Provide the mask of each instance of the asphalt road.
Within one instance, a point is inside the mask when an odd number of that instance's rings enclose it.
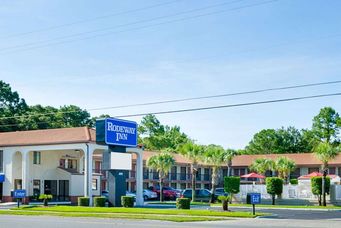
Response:
[[[158,227],[165,228],[196,227],[200,228],[205,227],[212,227],[216,228],[229,227],[260,227],[258,228],[271,227],[321,227],[325,228],[330,227],[334,228],[341,227],[341,212],[332,212],[327,219],[325,214],[329,214],[329,212],[314,212],[311,214],[312,211],[298,211],[290,210],[291,216],[285,209],[285,212],[281,212],[278,218],[237,219],[232,219],[223,221],[207,222],[181,223],[159,221],[139,220],[110,219],[92,218],[72,218],[60,217],[38,216],[24,216],[0,215],[0,228],[117,228],[151,228]],[[302,217],[307,217],[308,219],[303,220]],[[295,215],[300,215],[300,217],[295,217]]]

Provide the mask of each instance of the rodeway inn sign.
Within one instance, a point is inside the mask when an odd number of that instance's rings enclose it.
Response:
[[[107,145],[113,145],[129,147],[136,147],[137,145],[137,124],[136,122],[118,119],[112,118],[107,118],[105,119],[100,121],[96,125],[96,141],[98,142],[99,141],[103,142]],[[104,138],[103,140],[103,135],[97,134],[101,132],[104,132]],[[103,129],[98,129],[101,128]]]

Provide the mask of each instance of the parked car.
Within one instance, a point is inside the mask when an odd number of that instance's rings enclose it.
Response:
[[[136,194],[132,192],[126,191],[126,196],[134,197],[135,201],[136,199]]]
[[[196,201],[203,201],[207,202],[210,201],[212,195],[210,191],[206,189],[196,189]],[[190,188],[186,189],[181,193],[181,198],[188,198],[192,199],[192,189],[188,189]]]
[[[144,188],[143,193],[144,200],[156,199],[158,197],[157,194],[157,193],[147,189],[145,189]]]
[[[215,193],[215,197],[222,196],[226,196],[229,194],[224,191],[224,188],[216,188]]]
[[[181,194],[183,190],[181,189],[174,189],[176,192],[176,197],[179,198],[180,198]]]
[[[164,199],[169,200],[175,200],[177,197],[177,193],[173,188],[169,187],[163,187],[163,195]],[[151,191],[158,193],[157,194],[158,199],[160,196],[160,187],[158,186],[152,186],[147,189]]]

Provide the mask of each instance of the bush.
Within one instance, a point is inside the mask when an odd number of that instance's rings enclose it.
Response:
[[[48,206],[48,201],[54,197],[50,194],[40,194],[39,197],[40,200],[43,200],[44,206]]]
[[[134,197],[130,196],[122,196],[121,199],[121,203],[123,207],[128,207],[126,208],[130,207],[134,207]]]
[[[89,197],[79,197],[78,200],[78,206],[89,206],[90,201]]]
[[[298,183],[298,180],[296,179],[290,179],[290,184],[295,185],[299,184]]]
[[[176,208],[179,209],[190,209],[190,203],[191,199],[189,198],[178,198],[176,202]]]
[[[282,194],[283,190],[283,180],[281,178],[275,177],[270,177],[266,178],[266,185],[267,193],[271,195],[272,195],[272,205],[275,205],[275,197],[276,195],[279,196]]]
[[[240,177],[236,177],[230,176],[232,177],[225,177],[224,180],[224,191],[228,193],[229,193],[230,197],[229,199],[231,202],[233,194],[238,194],[240,190]]]
[[[324,177],[312,177],[311,180],[311,187],[312,193],[317,196],[318,196],[319,205],[321,205],[322,186],[322,178]],[[326,177],[325,186],[325,191],[328,195],[329,194],[330,186],[330,177]]]
[[[239,193],[240,189],[240,177],[225,177],[224,180],[224,191],[231,194],[235,194]]]
[[[106,198],[104,197],[94,197],[94,206],[97,207],[105,207]]]

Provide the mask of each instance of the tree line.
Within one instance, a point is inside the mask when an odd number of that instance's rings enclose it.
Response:
[[[95,120],[98,118],[110,117],[104,114],[97,117],[91,117],[90,113],[86,110],[74,105],[66,105],[56,108],[56,107],[37,105],[28,105],[24,99],[15,91],[12,90],[10,85],[0,80],[0,132],[58,128],[87,126],[91,127],[95,127]],[[279,154],[286,153],[295,153],[312,152],[313,148],[321,141],[330,143],[335,146],[340,145],[340,139],[339,135],[341,126],[341,119],[338,113],[332,107],[324,107],[313,119],[311,129],[297,129],[291,126],[286,128],[284,127],[277,129],[265,129],[255,134],[251,140],[245,148],[238,150],[238,154],[266,154],[275,153]],[[179,126],[174,126],[164,125],[153,115],[148,115],[143,117],[139,125],[138,131],[139,135],[139,143],[143,144],[145,149],[161,151],[177,151],[180,146],[188,142],[193,140],[181,130]]]

